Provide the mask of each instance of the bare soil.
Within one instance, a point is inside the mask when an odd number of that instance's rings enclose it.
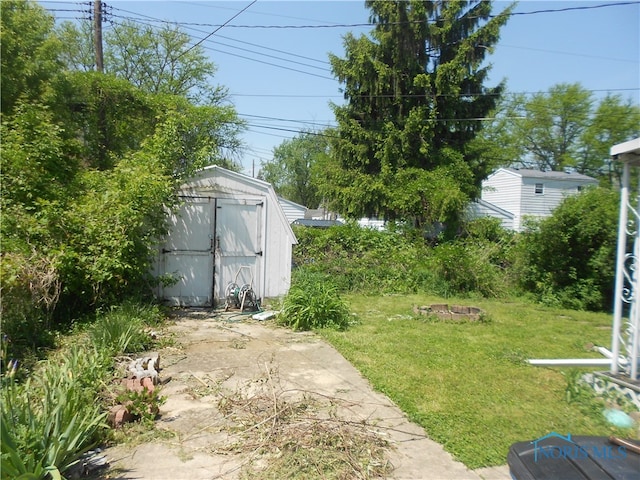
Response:
[[[314,333],[296,332],[274,325],[272,321],[258,322],[245,315],[193,310],[179,312],[168,332],[175,338],[175,345],[160,351],[161,395],[167,399],[160,409],[155,432],[142,444],[126,443],[104,450],[111,467],[105,477],[111,479],[176,479],[297,478],[485,479],[501,480],[510,478],[506,467],[470,471],[427,436],[421,427],[413,423],[385,396],[373,390],[366,379],[332,347]],[[326,470],[330,461],[342,465],[342,469]]]

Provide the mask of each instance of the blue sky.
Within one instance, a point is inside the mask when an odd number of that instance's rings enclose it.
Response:
[[[106,1],[113,21],[120,22],[127,18],[160,26],[156,19],[181,23],[195,43],[208,35],[220,24],[230,22],[201,44],[219,69],[213,81],[228,88],[231,100],[239,113],[248,123],[248,131],[242,136],[245,145],[238,160],[247,174],[257,173],[261,163],[272,158],[272,149],[302,129],[316,129],[335,124],[329,102],[342,103],[340,86],[331,73],[327,56],[329,52],[343,57],[342,36],[349,31],[357,35],[369,32],[368,21],[369,12],[362,1],[320,1],[316,0],[280,1],[259,0],[251,5],[252,0],[214,1]],[[509,92],[544,92],[555,84],[578,82],[598,99],[610,92],[620,94],[640,105],[640,2],[624,5],[594,8],[603,5],[628,2],[605,1],[520,1],[511,18],[501,32],[501,40],[488,60],[493,66],[489,86],[504,79]],[[43,1],[42,5],[49,9],[74,9],[73,3]],[[55,16],[72,18],[80,13],[56,11]],[[507,6],[508,2],[496,1],[494,7],[495,14]],[[526,13],[544,10],[559,10],[567,8],[574,10],[543,13]],[[246,10],[230,21],[239,12],[248,6]]]

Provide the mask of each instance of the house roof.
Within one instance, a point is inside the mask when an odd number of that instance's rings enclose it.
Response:
[[[501,168],[500,170],[525,178],[531,178],[552,180],[575,181],[586,183],[592,182],[597,183],[596,179],[592,177],[574,172],[544,171],[529,169],[507,168]]]
[[[281,204],[285,204],[293,208],[296,208],[302,210],[308,210],[308,208],[303,205],[297,203],[280,196],[278,196],[278,199]]]
[[[514,214],[494,204],[480,198],[475,200],[468,206],[474,211],[478,211],[480,207],[493,212],[496,217],[501,217],[507,219],[514,220]]]

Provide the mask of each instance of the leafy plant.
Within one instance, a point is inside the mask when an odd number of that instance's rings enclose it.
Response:
[[[618,196],[616,192],[602,188],[591,188],[577,195],[566,198],[551,216],[533,225],[523,235],[516,248],[517,254],[515,272],[523,288],[534,293],[538,299],[549,305],[563,306],[567,308],[595,310],[610,310],[612,302],[612,288],[614,276],[618,208]]]
[[[152,422],[156,417],[159,410],[159,406],[165,402],[166,398],[161,396],[158,390],[151,391],[144,389],[141,391],[127,391],[120,394],[115,399],[121,404],[126,405],[127,409],[134,417],[139,419],[144,422]]]
[[[110,308],[107,312],[98,314],[96,320],[89,330],[89,335],[97,349],[109,352],[113,355],[144,351],[154,342],[144,326],[157,324],[160,313],[156,306],[144,306],[131,302],[127,302],[122,305]]]
[[[278,317],[279,322],[296,330],[306,330],[320,328],[344,329],[348,327],[350,320],[350,314],[347,306],[340,296],[338,288],[329,281],[328,277],[315,273],[302,270],[296,273],[292,286],[283,301],[282,309]]]
[[[69,351],[66,357],[56,357],[43,363],[23,385],[9,379],[1,392],[2,406],[2,478],[42,479],[49,475],[54,478],[62,478],[62,474],[99,440],[99,430],[103,427],[106,415],[95,401],[108,362],[96,351],[85,346],[76,346]]]

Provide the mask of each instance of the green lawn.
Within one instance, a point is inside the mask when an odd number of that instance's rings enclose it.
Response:
[[[599,354],[589,351],[588,343],[610,347],[611,315],[553,309],[519,302],[495,301],[444,300],[422,296],[384,296],[380,297],[344,296],[360,323],[343,332],[325,330],[321,332],[376,388],[390,397],[415,421],[422,425],[430,436],[470,468],[505,464],[509,446],[516,441],[532,440],[552,431],[577,435],[608,435],[613,432],[602,420],[598,409],[588,402],[568,404],[565,398],[567,379],[561,369],[529,366],[525,360],[529,358],[602,358]],[[487,323],[449,323],[416,317],[412,311],[413,305],[428,305],[433,303],[447,303],[451,305],[472,305],[482,308],[488,316]]]

